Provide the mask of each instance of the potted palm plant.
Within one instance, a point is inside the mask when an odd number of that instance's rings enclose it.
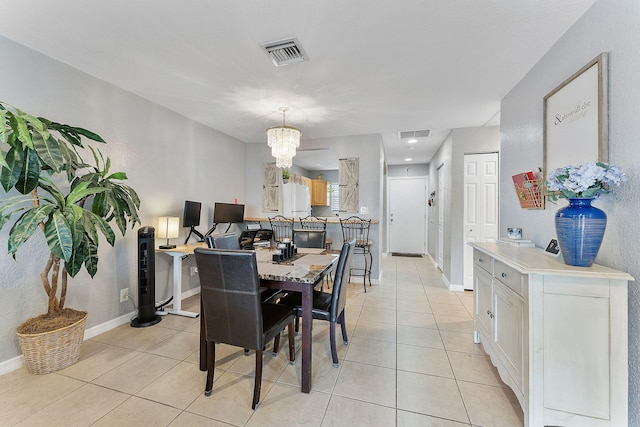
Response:
[[[138,224],[139,197],[132,188],[122,183],[127,178],[124,172],[110,173],[111,161],[97,148],[83,143],[84,137],[93,143],[106,143],[100,136],[83,128],[71,126],[28,114],[0,101],[0,183],[6,193],[0,201],[0,230],[10,225],[8,236],[8,252],[15,259],[20,246],[37,234],[42,233],[45,238],[49,254],[39,278],[47,296],[48,305],[46,313],[26,321],[18,327],[17,334],[28,370],[33,373],[49,373],[63,368],[78,361],[87,313],[65,307],[68,279],[77,275],[83,266],[92,278],[97,273],[99,234],[113,247],[116,234],[109,223],[115,223],[123,236],[128,226]],[[82,155],[91,159],[86,162]]]

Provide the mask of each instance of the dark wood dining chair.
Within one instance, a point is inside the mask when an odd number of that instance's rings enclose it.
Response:
[[[345,317],[346,295],[350,264],[356,243],[355,239],[344,243],[337,263],[332,292],[330,293],[319,291],[314,291],[313,296],[313,304],[312,315],[313,319],[324,320],[330,322],[330,342],[333,365],[336,368],[339,364],[337,353],[335,331],[337,322],[341,325],[341,330],[344,344],[348,345]],[[298,318],[296,318],[296,331],[298,328],[299,317],[301,316],[301,297],[300,293],[294,292],[279,300],[279,304],[294,307]]]
[[[252,410],[259,404],[262,376],[263,352],[267,343],[273,338],[273,352],[278,353],[280,333],[284,328],[288,327],[290,361],[295,361],[295,349],[293,325],[296,315],[295,308],[283,305],[262,302],[261,297],[256,255],[254,251],[242,251],[218,249],[196,248],[194,252],[200,278],[202,311],[206,349],[207,376],[205,390],[206,397],[212,394],[215,362],[215,343],[223,343],[255,351],[255,377]]]

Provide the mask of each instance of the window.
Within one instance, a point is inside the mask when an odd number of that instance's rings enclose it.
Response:
[[[332,212],[339,212],[339,187],[340,189],[339,183],[330,183],[327,187],[329,193],[327,196],[330,203],[331,208]]]

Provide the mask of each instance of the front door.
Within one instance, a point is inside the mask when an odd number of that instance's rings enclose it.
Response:
[[[426,213],[427,191],[427,177],[417,177],[415,178],[389,178],[389,248],[391,253],[425,254],[426,249]]]
[[[498,153],[485,153],[483,154],[465,154],[464,159],[464,271],[463,279],[465,289],[473,290],[473,249],[467,243],[476,242],[496,241],[498,237],[498,186],[499,180]]]

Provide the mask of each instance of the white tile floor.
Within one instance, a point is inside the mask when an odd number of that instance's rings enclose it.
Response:
[[[83,343],[81,360],[71,367],[54,374],[34,376],[21,369],[0,377],[0,426],[230,426],[424,426],[501,426],[514,427],[523,425],[523,415],[514,395],[501,381],[482,348],[472,341],[472,293],[448,292],[439,272],[428,258],[384,257],[382,284],[371,287],[365,295],[361,283],[350,283],[347,311],[349,346],[338,343],[340,366],[333,369],[330,356],[327,322],[314,322],[313,389],[309,395],[300,393],[300,362],[288,365],[286,335],[282,340],[279,356],[265,355],[261,404],[255,412],[251,410],[254,356],[244,357],[242,349],[221,345],[217,346],[217,365],[213,395],[203,396],[205,373],[198,371],[198,320],[169,315],[153,327],[137,329],[124,325]],[[198,295],[183,301],[184,309],[198,311]]]

